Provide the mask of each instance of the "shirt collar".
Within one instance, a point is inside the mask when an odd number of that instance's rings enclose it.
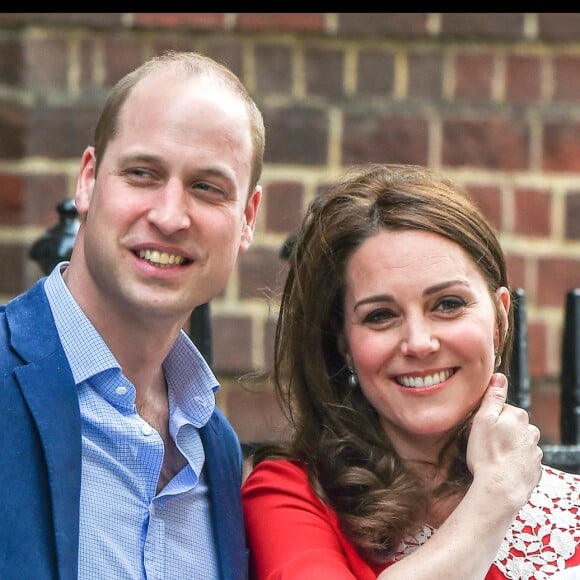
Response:
[[[106,370],[115,369],[122,371],[117,360],[70,292],[61,274],[70,262],[62,262],[56,265],[45,281],[45,289],[62,345],[69,362],[76,385]],[[178,408],[183,421],[190,421],[197,426],[205,424],[213,412],[215,405],[215,393],[219,388],[219,383],[204,358],[185,332],[181,330],[163,364],[169,390],[170,408]]]

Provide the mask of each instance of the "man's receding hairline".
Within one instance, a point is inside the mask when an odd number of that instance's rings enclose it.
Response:
[[[165,76],[181,77],[184,83],[191,79],[195,79],[204,85],[224,94],[230,96],[241,104],[246,113],[249,122],[250,120],[250,114],[247,108],[247,102],[245,96],[228,80],[222,77],[215,71],[205,70],[192,70],[180,65],[185,64],[178,62],[170,62],[171,67],[152,69],[149,73],[138,80],[130,89],[121,108],[123,109],[132,96],[149,81],[153,81],[157,78]]]

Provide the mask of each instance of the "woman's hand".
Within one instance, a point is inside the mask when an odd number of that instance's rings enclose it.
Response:
[[[485,577],[496,555],[507,530],[517,513],[526,502],[541,476],[542,451],[538,446],[540,435],[538,428],[530,424],[527,412],[506,403],[507,395],[507,379],[503,374],[495,373],[492,378],[479,408],[472,418],[467,451],[467,464],[475,477],[465,496],[432,537],[414,552],[386,569],[378,576],[378,580],[395,580],[411,578],[415,580],[430,580],[434,577],[452,580],[481,579]]]
[[[541,462],[543,454],[539,446],[540,430],[534,425],[530,424],[528,414],[524,409],[507,404],[507,377],[500,373],[495,373],[492,377],[479,409],[473,416],[467,450],[467,464],[474,477],[474,485],[481,483],[490,487],[489,492],[497,491],[497,501],[508,501],[515,513],[524,505],[541,476]]]

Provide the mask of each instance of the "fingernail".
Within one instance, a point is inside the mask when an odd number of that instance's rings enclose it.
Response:
[[[506,377],[501,373],[494,373],[492,376],[491,380],[491,384],[494,386],[499,387],[503,387],[507,384]]]

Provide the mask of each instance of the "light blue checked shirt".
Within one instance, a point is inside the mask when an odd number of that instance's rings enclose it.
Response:
[[[156,495],[156,488],[164,453],[164,444],[158,433],[138,415],[135,405],[135,389],[98,333],[69,292],[60,274],[67,262],[57,265],[45,281],[45,288],[61,341],[71,367],[79,395],[82,430],[82,476],[80,510],[79,580],[210,580],[219,578],[209,507],[208,490],[203,470],[205,455],[197,429],[208,421],[215,407],[215,392],[219,387],[216,378],[183,330],[163,364],[168,386],[170,410],[170,434],[189,463]]]

